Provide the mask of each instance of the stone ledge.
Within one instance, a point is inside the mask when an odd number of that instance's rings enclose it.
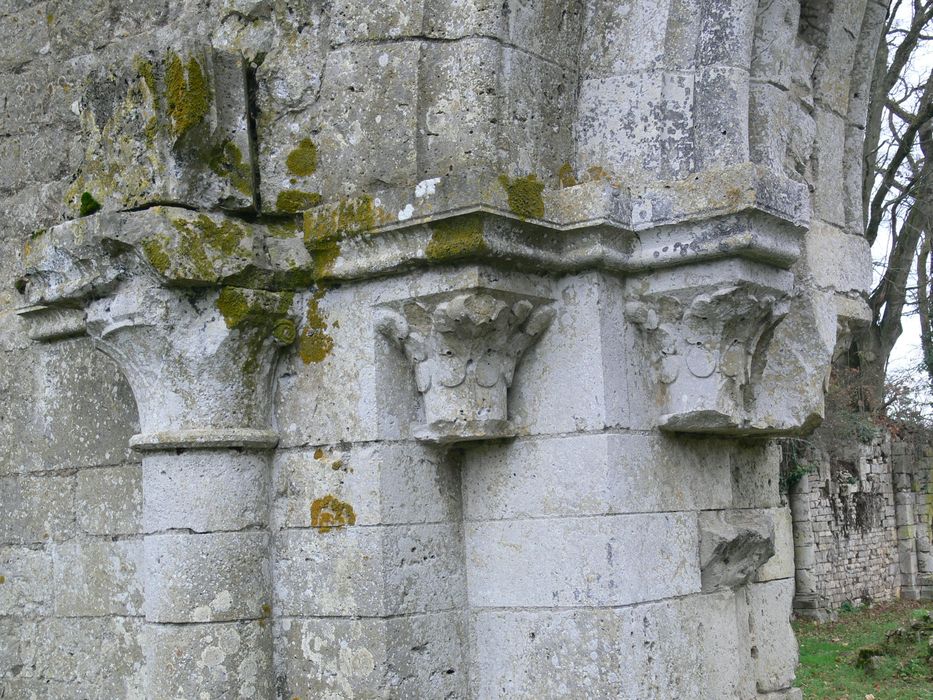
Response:
[[[271,430],[244,428],[207,428],[157,432],[134,435],[130,440],[130,446],[137,451],[157,451],[175,449],[207,449],[240,447],[258,449],[272,449],[278,444],[278,434]]]

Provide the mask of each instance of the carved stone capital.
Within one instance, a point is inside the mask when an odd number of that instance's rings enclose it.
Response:
[[[507,395],[517,365],[524,351],[537,340],[553,319],[554,313],[542,298],[487,288],[473,288],[415,298],[379,309],[377,328],[402,349],[413,367],[416,385],[424,401],[424,424],[414,426],[415,436],[422,440],[445,443],[509,436],[513,429],[508,419]]]
[[[757,278],[753,275],[724,276],[720,279],[697,280],[688,273],[671,273],[664,279],[651,279],[650,284],[661,283],[626,303],[626,317],[641,330],[661,406],[659,428],[673,432],[734,433],[749,432],[755,420],[751,387],[760,372],[772,330],[788,311],[789,274],[772,271]]]
[[[152,209],[139,212],[100,215],[64,224],[46,233],[33,247],[20,289],[31,304],[20,311],[34,339],[51,340],[87,331],[96,346],[118,363],[136,396],[142,433],[132,441],[139,449],[166,449],[180,447],[269,446],[275,442],[268,429],[271,408],[273,371],[278,347],[292,343],[297,333],[291,315],[293,293],[251,287],[250,282],[263,281],[257,230],[236,220],[170,209]]]

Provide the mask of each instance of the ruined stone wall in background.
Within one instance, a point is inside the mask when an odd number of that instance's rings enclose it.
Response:
[[[870,262],[860,223],[861,144],[872,61],[886,5],[874,0],[659,0],[391,0],[139,0],[0,0],[0,689],[8,698],[547,698],[588,697],[792,699],[796,648],[789,622],[794,583],[791,517],[778,492],[779,454],[772,437],[808,430],[819,422],[830,358],[853,324],[865,321]]]
[[[789,499],[793,515],[797,588],[793,604],[797,615],[827,620],[845,603],[857,605],[900,598],[929,599],[931,594],[930,537],[930,449],[923,438],[894,439],[884,431],[864,442],[855,441],[830,453],[807,448],[794,457],[795,464],[806,472],[791,486]],[[784,472],[794,468],[785,461]]]

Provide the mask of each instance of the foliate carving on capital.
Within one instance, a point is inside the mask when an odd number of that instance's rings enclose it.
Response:
[[[28,253],[26,273],[16,286],[29,305],[19,310],[33,339],[48,340],[87,333],[98,348],[118,362],[136,397],[142,431],[138,445],[211,445],[211,430],[224,445],[238,439],[248,445],[258,444],[253,432],[267,430],[271,411],[273,373],[278,348],[294,341],[298,332],[292,313],[293,292],[275,290],[256,241],[262,232],[257,226],[217,214],[206,215],[179,209],[158,207],[142,211],[101,214],[62,224],[35,240]],[[267,435],[258,442],[269,443]]]
[[[662,429],[675,432],[742,433],[754,420],[751,386],[756,380],[773,328],[787,313],[788,301],[783,290],[745,281],[711,290],[708,286],[670,290],[657,294],[648,293],[626,303],[626,317],[641,331],[662,405],[658,426]]]
[[[554,313],[545,299],[493,289],[477,288],[410,299],[397,305],[382,307],[378,310],[377,329],[404,351],[413,368],[416,386],[423,398],[425,422],[413,427],[417,438],[434,442],[452,442],[508,436],[513,432],[507,413],[507,392],[512,383],[516,367],[526,349],[538,339],[553,319]]]

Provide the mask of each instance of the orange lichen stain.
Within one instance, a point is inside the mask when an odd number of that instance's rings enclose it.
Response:
[[[314,453],[313,455],[315,459],[319,460],[323,458],[324,457],[324,453],[323,449],[319,448],[317,448]]]
[[[318,529],[323,533],[329,532],[330,530],[356,524],[356,515],[351,505],[338,499],[331,495],[327,495],[314,501],[311,506],[311,526]]]

